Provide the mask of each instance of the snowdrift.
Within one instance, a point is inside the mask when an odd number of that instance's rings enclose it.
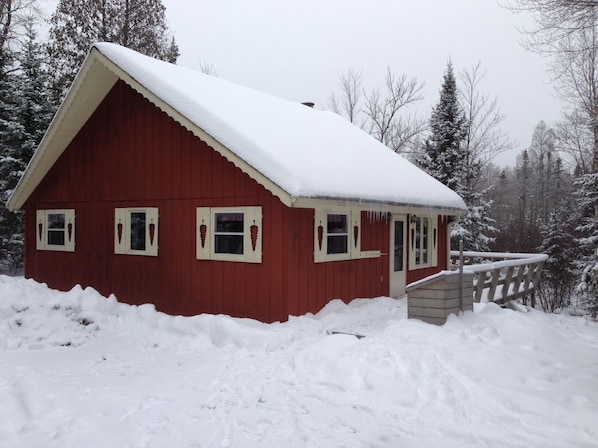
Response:
[[[152,305],[132,306],[119,303],[115,297],[104,298],[92,289],[75,288],[67,293],[54,291],[29,279],[0,277],[0,447],[245,447],[438,447],[597,447],[598,427],[598,324],[574,317],[508,310],[489,303],[461,316],[452,316],[441,328],[406,318],[406,301],[387,298],[356,300],[348,305],[334,300],[318,314],[295,317],[284,323],[267,324],[220,315],[170,316],[155,311]]]

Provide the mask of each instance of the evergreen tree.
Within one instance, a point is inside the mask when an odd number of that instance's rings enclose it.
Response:
[[[117,43],[152,57],[174,63],[180,54],[174,38],[170,34],[166,23],[165,8],[160,0],[60,0],[56,10],[50,20],[51,25],[47,49],[49,65],[53,67],[53,99],[56,105],[64,98],[92,43],[103,41]]]
[[[572,296],[578,276],[578,272],[575,263],[579,255],[573,232],[573,215],[570,204],[564,204],[561,208],[551,213],[547,224],[543,225],[541,231],[543,239],[542,243],[536,250],[549,256],[544,266],[538,292],[538,297],[544,311],[553,313],[570,305]]]
[[[491,245],[491,251],[514,251],[511,247],[514,239],[514,219],[515,213],[512,205],[512,201],[514,186],[512,181],[513,175],[513,169],[509,167],[502,168],[492,165],[492,169],[489,171],[488,180],[491,185],[495,185],[495,188],[488,194],[493,202],[493,206],[490,211],[490,215],[494,220],[494,224],[498,231],[495,240]]]
[[[53,116],[53,108],[50,100],[49,89],[49,75],[47,67],[44,63],[45,56],[43,46],[37,39],[37,34],[32,26],[28,26],[25,43],[19,57],[20,66],[19,75],[16,80],[16,89],[18,93],[18,105],[16,118],[23,127],[23,133],[20,146],[17,150],[17,156],[26,166],[46,131]]]
[[[52,114],[52,110],[47,91],[47,74],[42,67],[44,55],[31,23],[26,28],[26,40],[20,53],[16,58],[11,74],[0,87],[2,94],[0,109],[4,109],[5,113],[0,113],[6,118],[0,119],[0,190],[2,205],[0,209],[0,247],[2,258],[7,259],[12,268],[19,268],[23,262],[23,239],[24,226],[22,212],[8,212],[5,205],[23,173],[50,121]]]
[[[468,207],[467,213],[453,228],[451,234],[451,244],[453,249],[457,249],[460,240],[463,240],[463,244],[466,250],[485,252],[490,251],[490,245],[494,242],[494,238],[489,235],[499,232],[495,225],[495,221],[491,216],[491,210],[493,205],[493,201],[485,199],[492,189],[490,188],[478,193],[471,191],[467,191],[467,194],[461,194]]]
[[[0,199],[1,203],[0,214],[0,260],[5,260],[8,255],[8,249],[12,234],[10,230],[13,226],[11,218],[7,213],[4,205],[10,193],[10,174],[13,168],[12,149],[18,144],[19,126],[14,120],[17,101],[15,94],[14,74],[16,57],[9,43],[9,38],[11,30],[12,12],[8,3],[0,2]]]
[[[468,212],[453,229],[451,237],[453,248],[457,248],[459,240],[463,239],[466,250],[483,251],[488,251],[493,238],[488,235],[496,231],[492,219],[489,215],[492,202],[485,199],[490,190],[474,191],[475,180],[482,174],[482,162],[476,159],[464,143],[468,130],[468,123],[459,102],[457,86],[452,64],[449,60],[444,76],[438,104],[434,107],[430,119],[431,136],[426,141],[424,151],[417,161],[421,167],[438,180],[461,195],[468,207]]]
[[[518,195],[516,233],[518,251],[525,252],[532,252],[541,244],[540,227],[541,221],[538,220],[538,209],[536,205],[538,198],[534,193],[535,184],[534,181],[534,167],[528,150],[523,150],[518,160],[516,171],[516,190]]]
[[[581,175],[575,182],[577,202],[581,213],[581,225],[576,229],[583,234],[577,241],[582,251],[582,255],[579,261],[579,267],[582,273],[581,279],[576,290],[581,294],[582,305],[595,319],[598,315],[598,199],[598,173]]]
[[[425,143],[425,150],[418,162],[421,167],[438,180],[453,190],[458,191],[463,181],[464,162],[466,158],[461,144],[466,135],[467,125],[464,113],[459,105],[457,87],[452,64],[449,60],[441,88],[439,101],[433,109],[429,122],[431,134]]]
[[[598,302],[597,298],[598,292],[598,261],[594,258],[593,262],[586,262],[583,269],[580,281],[577,287],[577,291],[581,297],[581,307],[595,320],[598,316]]]

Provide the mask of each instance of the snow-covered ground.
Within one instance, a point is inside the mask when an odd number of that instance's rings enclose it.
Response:
[[[106,299],[91,289],[59,293],[32,281],[0,275],[0,447],[8,447],[442,447],[598,447],[598,324],[580,318],[503,309],[491,304],[477,306],[475,312],[452,318],[441,328],[406,318],[406,301],[386,298],[353,301],[349,306],[335,300],[317,315],[297,317],[284,324],[267,324],[224,316],[171,317],[157,312],[150,305],[135,307],[118,303],[114,297]],[[364,338],[334,332],[357,333]]]

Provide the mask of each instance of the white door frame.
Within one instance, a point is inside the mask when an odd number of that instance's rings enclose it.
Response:
[[[390,272],[389,279],[389,292],[391,297],[398,297],[402,296],[406,293],[407,251],[407,215],[403,215],[393,214],[390,223],[390,239],[389,262],[389,268]],[[395,236],[396,232],[401,230],[402,225],[402,245],[398,240],[396,245]],[[402,251],[402,254],[397,259],[394,255],[397,250]],[[397,222],[401,224],[397,227]],[[395,264],[401,264],[396,267]]]

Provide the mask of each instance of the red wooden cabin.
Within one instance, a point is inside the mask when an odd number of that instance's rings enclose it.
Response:
[[[78,283],[132,304],[153,303],[157,309],[172,314],[222,313],[270,322],[321,309],[330,299],[403,295],[406,284],[447,268],[449,226],[466,210],[463,201],[454,193],[340,117],[153,59],[112,44],[95,44],[7,206],[24,210],[26,214],[26,276],[66,291]]]

